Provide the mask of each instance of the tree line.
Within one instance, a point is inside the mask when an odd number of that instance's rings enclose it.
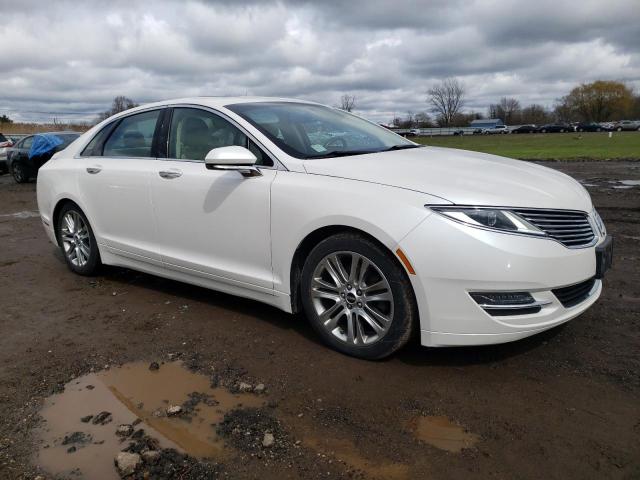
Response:
[[[416,112],[408,111],[405,116],[393,116],[392,125],[401,128],[457,127],[467,126],[472,120],[487,118],[501,119],[507,125],[535,124],[539,125],[555,122],[569,123],[574,122],[603,122],[627,119],[640,119],[640,96],[622,82],[598,80],[591,83],[584,83],[575,87],[566,95],[557,99],[551,108],[536,103],[523,106],[516,97],[503,97],[494,104],[489,105],[486,112],[464,111],[466,89],[460,81],[454,78],[448,78],[429,89],[427,93],[427,107],[424,111]],[[351,112],[355,107],[355,96],[343,95],[340,107]]]

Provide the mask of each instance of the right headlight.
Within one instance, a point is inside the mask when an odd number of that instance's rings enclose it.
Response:
[[[506,232],[545,236],[545,232],[533,225],[516,213],[508,209],[476,207],[433,206],[429,205],[428,208],[444,216],[456,221],[472,226]]]

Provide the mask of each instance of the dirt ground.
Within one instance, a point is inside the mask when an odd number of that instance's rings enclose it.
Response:
[[[230,456],[200,477],[281,479],[286,478],[640,478],[640,187],[614,181],[640,179],[640,162],[547,163],[585,182],[615,242],[614,268],[607,275],[603,296],[591,310],[562,327],[512,344],[475,348],[429,349],[413,345],[387,361],[367,362],[343,356],[320,344],[303,318],[291,316],[258,303],[122,269],[108,268],[99,277],[85,278],[69,273],[58,251],[47,240],[36,213],[35,184],[16,185],[7,175],[0,177],[0,479],[52,477],[37,469],[35,432],[42,421],[39,412],[47,398],[77,376],[132,361],[159,362],[178,357],[194,370],[267,385],[270,412],[277,420],[278,433],[291,439],[280,455],[265,456],[230,446]],[[458,453],[426,445],[412,429],[421,416],[446,417],[478,440]],[[230,430],[249,420],[226,418]],[[264,419],[254,412],[257,423]]]

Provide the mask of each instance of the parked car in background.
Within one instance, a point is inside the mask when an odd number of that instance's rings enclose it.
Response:
[[[559,133],[570,132],[575,131],[573,127],[567,124],[557,123],[552,124],[547,124],[539,127],[537,131],[541,133]]]
[[[607,129],[600,124],[595,122],[581,122],[576,125],[575,130],[578,132],[597,132],[606,131]]]
[[[624,120],[614,124],[614,130],[619,131],[640,131],[640,120]]]
[[[39,170],[36,196],[42,223],[50,240],[59,247],[71,272],[90,276],[103,264],[123,266],[264,302],[291,313],[304,311],[313,328],[329,346],[358,358],[377,359],[392,354],[416,334],[425,346],[479,345],[518,340],[569,321],[589,308],[602,293],[602,279],[611,262],[612,243],[587,191],[573,178],[543,166],[476,152],[422,146],[347,112],[308,101],[243,97],[188,98],[145,105],[117,114],[93,128]]]
[[[489,128],[487,128],[483,129],[482,134],[488,135],[497,134],[507,134],[509,133],[509,129],[504,125],[496,125],[496,126]]]
[[[66,131],[68,132],[57,132],[43,133],[26,136],[14,145],[8,149],[6,162],[9,170],[17,183],[23,183],[28,182],[31,178],[36,176],[39,168],[45,163],[56,153],[64,149],[76,139],[80,136],[80,133]]]
[[[13,143],[12,139],[7,137],[0,132],[0,174],[8,173],[7,152],[8,148],[12,147]]]
[[[528,133],[533,133],[537,132],[538,128],[536,125],[532,124],[527,124],[529,125],[520,125],[520,126],[516,128],[511,130],[511,133],[515,134]]]

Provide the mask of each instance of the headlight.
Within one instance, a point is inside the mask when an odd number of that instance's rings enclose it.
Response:
[[[605,237],[606,235],[606,228],[602,219],[596,209],[594,209],[593,212],[593,217],[598,231],[601,237]]]
[[[507,209],[503,209],[476,207],[459,207],[437,206],[427,206],[432,210],[453,220],[473,226],[495,230],[502,231],[544,236],[545,232],[536,227],[517,214]]]

